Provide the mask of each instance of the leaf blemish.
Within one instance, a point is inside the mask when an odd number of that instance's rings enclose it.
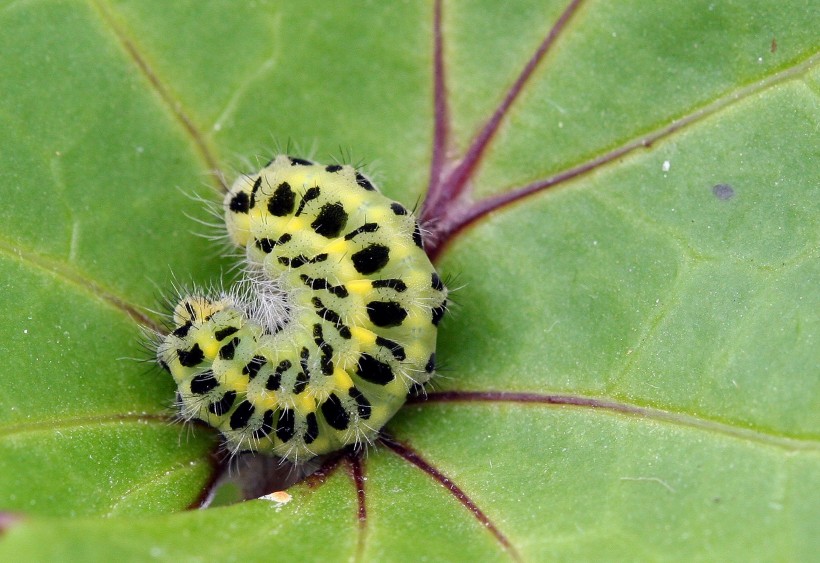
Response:
[[[717,184],[712,187],[712,191],[715,197],[723,201],[728,200],[734,197],[735,191],[733,187],[728,184]]]

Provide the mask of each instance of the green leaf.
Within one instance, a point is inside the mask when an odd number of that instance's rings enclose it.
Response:
[[[86,3],[8,2],[0,7],[0,133],[2,172],[0,218],[0,300],[5,357],[0,384],[0,559],[65,560],[228,558],[509,560],[594,559],[809,560],[820,548],[815,530],[820,517],[820,226],[820,40],[820,14],[809,1],[683,2],[540,1],[235,3],[94,0]],[[404,408],[365,457],[343,454],[306,482],[289,488],[290,502],[256,501],[188,512],[215,479],[215,433],[172,424],[173,381],[148,363],[144,332],[159,329],[157,314],[175,284],[214,282],[233,265],[192,219],[210,220],[201,198],[218,204],[223,183],[285,149],[323,160],[365,161],[386,194],[419,209],[429,230],[428,249],[455,292],[439,334],[441,373],[426,398]]]

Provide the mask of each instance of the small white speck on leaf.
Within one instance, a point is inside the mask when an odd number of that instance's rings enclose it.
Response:
[[[292,495],[291,495],[285,491],[276,491],[266,495],[260,497],[260,500],[266,500],[274,502],[280,505],[288,504],[292,499]]]

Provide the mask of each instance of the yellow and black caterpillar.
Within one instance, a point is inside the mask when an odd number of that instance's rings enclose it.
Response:
[[[239,177],[224,200],[225,221],[230,241],[246,253],[245,278],[234,290],[217,296],[185,295],[174,309],[172,330],[158,345],[157,360],[175,379],[181,416],[186,420],[200,419],[220,431],[231,451],[261,451],[299,462],[343,447],[370,441],[403,404],[410,389],[429,381],[435,372],[437,327],[446,309],[447,290],[424,251],[421,231],[415,218],[404,206],[381,195],[369,179],[349,165],[323,165],[280,154],[258,173]]]

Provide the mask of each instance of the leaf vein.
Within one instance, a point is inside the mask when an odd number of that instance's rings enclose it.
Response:
[[[5,426],[0,426],[0,439],[10,438],[28,433],[58,432],[62,430],[76,429],[86,427],[107,425],[134,424],[159,424],[166,425],[173,421],[170,417],[159,414],[142,413],[138,414],[118,414],[92,415],[69,417],[56,420],[46,420],[24,423],[16,423]]]
[[[802,77],[820,62],[820,52],[816,52],[794,65],[767,77],[726,93],[712,102],[703,105],[659,128],[631,140],[608,152],[549,177],[509,191],[496,194],[470,204],[452,205],[438,220],[436,227],[437,236],[428,246],[428,254],[435,259],[451,241],[465,228],[482,217],[503,207],[516,203],[525,198],[591,173],[613,163],[619,162],[623,157],[640,149],[647,149],[656,143],[695,124],[740,101],[761,93],[779,84]]]
[[[181,101],[175,98],[170,89],[162,80],[134,39],[118,21],[110,6],[106,5],[102,0],[90,0],[91,5],[97,10],[102,21],[110,30],[134,64],[158,95],[193,143],[208,169],[215,172],[219,170],[218,160],[215,154],[215,149],[210,146],[199,127],[185,109]],[[222,190],[227,192],[228,186],[219,174],[214,174]]]
[[[793,451],[807,451],[820,452],[820,443],[817,439],[788,437],[750,428],[744,428],[734,425],[684,413],[648,407],[602,398],[573,395],[496,391],[442,391],[428,393],[426,397],[412,399],[407,402],[419,405],[442,403],[468,403],[497,402],[567,406],[605,411],[706,431],[714,432],[735,438],[749,441]]]
[[[106,289],[88,277],[83,273],[64,264],[31,251],[25,250],[8,240],[0,239],[0,254],[4,254],[10,258],[20,260],[20,262],[34,266],[47,273],[54,275],[65,282],[87,291],[89,293],[148,329],[158,333],[166,332],[162,326],[142,312],[138,306],[130,303],[125,299]]]

